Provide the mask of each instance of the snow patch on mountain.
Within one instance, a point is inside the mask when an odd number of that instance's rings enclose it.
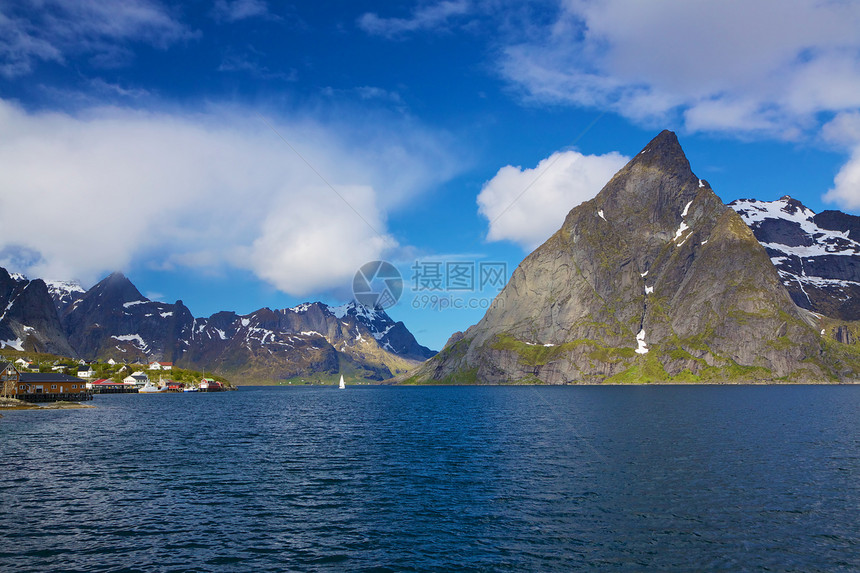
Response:
[[[0,341],[0,349],[5,348],[11,348],[20,351],[24,351],[23,344],[23,340],[19,338],[14,339],[16,340],[10,340]]]
[[[795,303],[810,310],[820,310],[832,316],[854,320],[860,318],[860,307],[851,300],[860,294],[860,243],[850,237],[851,229],[860,224],[860,218],[831,211],[818,214],[787,195],[775,201],[760,201],[753,199],[740,199],[729,204],[752,230],[759,242],[763,245]]]
[[[110,337],[123,342],[130,342],[137,346],[140,350],[145,352],[148,348],[148,344],[144,340],[139,334],[129,334],[125,335],[114,335]]]

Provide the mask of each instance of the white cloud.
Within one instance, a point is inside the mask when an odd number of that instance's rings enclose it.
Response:
[[[212,13],[213,17],[219,21],[232,22],[255,17],[268,17],[270,15],[267,3],[263,0],[216,0]]]
[[[860,111],[839,113],[821,129],[824,140],[838,146],[850,147],[852,151],[849,159],[842,167],[835,177],[833,186],[824,196],[824,201],[836,203],[843,209],[855,210],[860,209]]]
[[[395,37],[410,32],[424,30],[446,28],[452,18],[468,14],[472,9],[471,2],[467,0],[445,0],[417,8],[408,18],[389,18],[381,17],[375,13],[365,13],[358,20],[358,27],[370,34],[388,37]]]
[[[860,144],[860,111],[854,112],[846,112],[838,114],[822,128],[822,135],[825,140],[836,145],[849,146]]]
[[[653,123],[681,117],[689,130],[758,132],[791,139],[817,125],[816,114],[860,108],[860,8],[857,2],[820,2],[816,0],[799,0],[787,3],[780,0],[693,2],[682,0],[607,0],[599,3],[586,0],[564,0],[558,18],[521,42],[511,42],[502,50],[501,71],[531,99],[609,109],[634,120]]]
[[[834,179],[834,187],[827,192],[824,197],[825,201],[838,203],[843,208],[854,210],[860,209],[860,144],[854,150],[849,160],[840,170]]]
[[[332,278],[336,277],[340,285],[345,285],[363,262],[380,259],[383,253],[398,246],[391,236],[380,234],[385,228],[385,222],[378,205],[375,191],[369,187],[355,186],[338,189],[347,201],[342,200],[324,185],[309,186],[298,201],[293,198],[277,201],[262,222],[260,235],[251,246],[247,263],[260,277],[275,285],[285,285],[289,292],[306,293],[325,287],[332,288]],[[284,224],[292,221],[312,222],[312,224]],[[353,209],[362,215],[357,216]]]
[[[65,54],[88,54],[95,64],[105,66],[119,65],[127,62],[132,56],[125,44],[129,42],[143,42],[163,49],[176,42],[192,38],[198,35],[181,24],[158,0],[125,0],[121,2],[105,2],[101,0],[25,0],[15,5],[0,4],[0,72],[9,79],[30,73],[39,61],[65,62]]]
[[[386,232],[387,214],[414,195],[451,176],[458,169],[444,141],[419,126],[351,126],[324,124],[308,118],[270,122],[303,155],[300,159],[259,117],[242,108],[212,108],[193,114],[142,112],[119,108],[93,108],[75,115],[63,113],[31,113],[0,99],[0,252],[5,260],[16,260],[30,276],[78,278],[89,283],[107,271],[125,268],[132,262],[205,270],[227,265],[247,269],[284,291],[296,296],[336,287],[349,280],[357,267],[397,244]],[[304,158],[350,203],[351,208],[305,163]]]
[[[617,171],[626,164],[629,159],[615,152],[602,155],[583,155],[574,151],[556,152],[542,161],[535,168],[503,167],[491,180],[486,183],[478,197],[479,212],[489,220],[488,241],[509,240],[517,243],[527,250],[531,250],[543,242],[561,227],[567,212],[581,203],[594,197]]]

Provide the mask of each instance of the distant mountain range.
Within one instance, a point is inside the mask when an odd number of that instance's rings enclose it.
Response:
[[[829,211],[818,216],[787,197],[773,203],[742,201],[726,207],[706,182],[694,174],[675,134],[664,130],[615,175],[596,197],[570,210],[561,228],[523,261],[479,323],[452,337],[440,353],[410,373],[409,382],[420,383],[725,382],[810,382],[856,380],[860,375],[860,348],[855,343],[858,324],[838,321],[857,317],[857,218]]]
[[[88,290],[73,282],[31,280],[0,270],[0,305],[7,310],[0,318],[0,346],[93,359],[111,359],[130,362],[171,361],[180,366],[218,372],[240,383],[302,378],[324,380],[343,373],[352,378],[380,381],[404,372],[435,353],[418,343],[402,322],[394,322],[384,311],[369,309],[354,302],[335,307],[316,302],[278,310],[264,308],[247,315],[221,311],[207,318],[195,318],[181,300],[171,304],[148,300],[123,274],[114,273]]]

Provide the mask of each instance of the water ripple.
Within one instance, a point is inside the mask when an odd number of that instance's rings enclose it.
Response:
[[[156,396],[98,395],[94,410],[4,413],[0,433],[0,571],[168,572],[173,571],[568,571],[573,570],[854,571],[860,563],[860,387],[475,388],[354,388],[344,393],[328,388],[259,388],[224,394]]]

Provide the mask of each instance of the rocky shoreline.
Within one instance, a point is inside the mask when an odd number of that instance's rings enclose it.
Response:
[[[19,410],[45,410],[68,409],[81,409],[96,408],[92,405],[75,402],[62,401],[37,404],[11,398],[0,398],[0,411]]]

